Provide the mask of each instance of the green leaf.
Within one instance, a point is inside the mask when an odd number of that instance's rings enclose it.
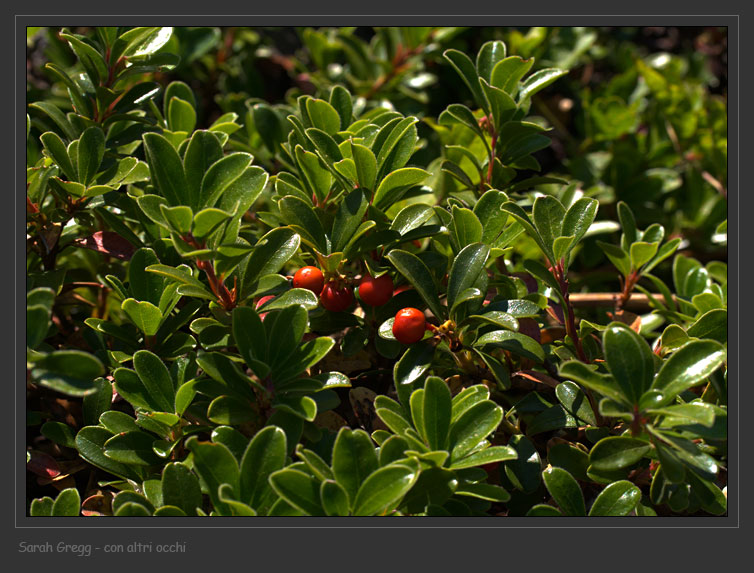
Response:
[[[75,448],[75,434],[72,428],[66,424],[60,422],[48,421],[41,426],[40,431],[42,435],[54,442],[65,447]]]
[[[589,511],[589,516],[624,516],[630,514],[639,502],[642,494],[640,489],[631,482],[625,480],[621,480],[612,483],[602,490]]]
[[[526,517],[562,517],[563,515],[558,509],[554,507],[547,504],[538,504],[533,506],[532,506],[526,514]]]
[[[592,467],[597,470],[604,471],[612,471],[621,469],[629,466],[637,462],[645,456],[651,449],[650,444],[645,441],[622,436],[611,436],[602,439],[595,444],[590,453],[589,460]]]
[[[264,304],[260,309],[265,312],[278,309],[284,309],[293,306],[301,306],[308,310],[312,310],[318,307],[318,298],[313,292],[307,289],[295,288],[287,291]]]
[[[137,301],[131,297],[122,302],[122,309],[131,321],[135,325],[147,336],[153,336],[157,332],[162,321],[162,314],[159,308],[147,301]]]
[[[141,504],[134,502],[126,502],[118,507],[114,514],[117,517],[145,517],[150,516],[150,512],[148,508]]]
[[[507,330],[497,330],[485,334],[479,337],[473,345],[477,347],[483,347],[488,345],[503,348],[515,354],[529,358],[541,363],[546,359],[541,345],[530,337],[520,333]]]
[[[352,430],[348,428],[341,428],[334,442],[332,456],[332,469],[336,482],[341,485],[348,495],[351,508],[355,507],[355,501],[361,485],[368,476],[378,468],[378,459],[374,447],[368,434],[362,430]]]
[[[424,262],[415,255],[406,251],[394,249],[387,254],[387,258],[395,267],[412,285],[427,304],[430,309],[435,316],[442,320],[446,319],[448,315],[448,309],[440,303],[436,285],[431,273]]]
[[[431,366],[433,358],[435,354],[435,346],[429,343],[420,341],[411,345],[403,355],[396,363],[393,370],[393,376],[397,392],[401,402],[407,400],[413,390],[415,384]]]
[[[195,238],[202,240],[216,230],[222,224],[229,221],[232,217],[232,214],[226,212],[215,208],[205,208],[195,214],[193,219],[192,232]]]
[[[451,468],[456,470],[484,465],[497,462],[509,461],[517,458],[518,454],[512,447],[506,446],[492,446],[479,451],[475,452],[452,463]]]
[[[391,172],[381,180],[373,197],[373,205],[380,209],[385,210],[391,205],[399,200],[408,189],[420,183],[429,177],[429,173],[423,169],[412,167],[404,167]]]
[[[193,131],[196,125],[197,116],[194,107],[188,102],[173,96],[169,101],[167,111],[167,118],[168,128],[172,131],[177,132],[182,131],[190,133]]]
[[[218,396],[212,400],[207,409],[207,418],[215,424],[236,425],[256,420],[258,415],[247,400],[242,399],[232,396]]]
[[[490,393],[489,388],[482,384],[477,384],[464,389],[453,397],[452,404],[452,421],[453,423],[465,412],[470,408],[478,403],[489,399]]]
[[[519,434],[514,434],[510,439],[508,446],[513,448],[517,453],[517,459],[504,462],[506,475],[515,488],[527,493],[532,493],[538,488],[540,483],[542,470],[540,457],[533,443],[526,437]]]
[[[532,66],[535,59],[524,60],[518,56],[510,56],[497,63],[493,69],[489,79],[492,86],[496,87],[513,96],[518,92],[519,82]]]
[[[293,196],[285,196],[278,203],[281,214],[284,220],[292,229],[300,234],[302,239],[322,253],[329,253],[325,236],[324,230],[320,221],[312,207],[300,198]]]
[[[480,84],[476,68],[471,59],[464,53],[454,49],[450,49],[443,53],[444,57],[450,62],[472,93],[474,99],[478,106],[484,109],[485,113],[489,114],[490,110]]]
[[[319,201],[324,201],[329,191],[333,181],[333,176],[316,153],[306,151],[298,144],[295,149],[295,155],[300,167],[304,180],[316,196]],[[339,161],[338,165],[342,164]]]
[[[357,173],[358,182],[360,187],[374,192],[377,173],[377,160],[371,149],[363,145],[351,142],[351,150]]]
[[[492,114],[493,126],[498,132],[502,130],[507,122],[511,120],[518,111],[516,104],[511,95],[500,89],[489,84],[486,80],[482,79],[480,82],[484,92],[490,104]]]
[[[502,211],[501,207],[508,199],[507,195],[502,192],[494,190],[487,190],[481,197],[474,207],[473,211],[481,223],[483,231],[482,240],[485,244],[489,244],[497,238],[503,230],[508,219],[508,214]]]
[[[449,274],[447,294],[447,305],[452,308],[459,294],[465,290],[472,287],[476,282],[481,272],[483,271],[488,258],[490,250],[488,246],[482,243],[472,243],[462,249],[455,258]]]
[[[202,208],[213,207],[228,188],[241,178],[250,166],[253,159],[251,155],[246,153],[236,152],[222,158],[212,164],[203,177],[197,202],[193,207],[198,210]]]
[[[70,396],[85,396],[97,391],[96,378],[104,375],[104,367],[100,360],[92,354],[78,350],[57,350],[46,355],[35,363],[31,373],[32,379],[43,386]]]
[[[240,500],[257,509],[268,494],[270,490],[268,478],[272,473],[281,469],[285,466],[286,449],[286,436],[283,430],[275,426],[267,426],[255,434],[245,451],[240,463]]]
[[[452,424],[449,437],[451,452],[451,463],[457,461],[476,448],[482,440],[495,430],[503,418],[503,409],[492,401],[486,400],[473,405],[460,415]]]
[[[727,354],[724,346],[714,340],[699,340],[690,342],[671,355],[663,364],[650,388],[661,391],[664,397],[661,406],[670,403],[675,396],[686,390],[703,382],[718,368],[723,364],[726,359]]]
[[[170,207],[164,204],[160,204],[159,207],[164,220],[172,230],[180,235],[186,235],[191,229],[191,225],[193,217],[193,212],[190,207],[181,205],[180,206]]]
[[[707,312],[700,317],[687,329],[687,336],[703,339],[711,339],[724,344],[727,343],[728,317],[727,309],[713,309]]]
[[[672,255],[681,243],[681,238],[678,237],[669,241],[660,247],[656,254],[646,265],[642,270],[646,274],[658,264]]]
[[[519,205],[512,201],[508,201],[501,206],[501,209],[511,215],[522,225],[525,230],[537,244],[545,255],[551,260],[554,256],[551,247],[545,243],[534,224],[524,210]]]
[[[603,342],[606,362],[612,375],[624,394],[632,404],[638,404],[639,398],[651,386],[654,375],[654,363],[653,354],[647,342],[638,334],[623,323],[612,322],[603,334]]]
[[[138,430],[118,434],[109,439],[105,444],[105,455],[109,458],[122,463],[132,465],[139,465],[148,466],[158,464],[161,460],[153,451],[152,446],[156,438],[151,434]]]
[[[623,276],[627,277],[631,271],[631,264],[629,254],[621,248],[613,244],[597,241],[597,245],[601,248],[608,258],[621,273]]]
[[[341,119],[335,108],[326,101],[321,99],[310,98],[306,100],[306,105],[309,116],[313,126],[322,130],[330,135],[336,134],[340,129]]]
[[[269,482],[277,494],[292,506],[308,515],[319,516],[325,515],[320,499],[319,488],[319,481],[305,473],[295,469],[286,468],[272,473],[269,477]]]
[[[42,498],[38,498],[31,501],[29,513],[31,517],[50,517],[52,514],[52,509],[54,502],[52,498],[46,496]]]
[[[547,68],[538,71],[530,75],[522,84],[519,95],[519,102],[525,101],[538,92],[552,83],[559,78],[567,74],[568,71],[555,68]]]
[[[631,404],[629,398],[623,394],[622,390],[611,376],[601,374],[597,372],[595,366],[585,364],[575,360],[565,362],[560,368],[559,372],[562,377],[575,381],[589,389],[595,391],[616,401],[623,404]]]
[[[334,171],[334,164],[343,159],[342,154],[335,140],[327,133],[317,128],[308,128],[305,135],[311,140],[324,163],[332,171]]]
[[[450,391],[447,385],[440,377],[430,377],[426,380],[424,389],[423,412],[422,416],[424,431],[429,447],[434,450],[441,450],[446,449],[451,420],[452,400]]]
[[[77,488],[67,488],[60,492],[54,502],[51,509],[51,516],[56,517],[66,516],[75,517],[79,515],[81,507],[81,500]]]
[[[676,424],[681,420],[685,420],[685,424],[696,423],[711,429],[715,423],[716,412],[715,407],[711,404],[700,402],[693,402],[688,404],[682,404],[667,406],[663,408],[655,408],[646,410],[649,413],[681,419],[672,421]]]
[[[152,398],[160,405],[160,411],[167,412],[174,412],[175,390],[171,377],[167,368],[160,358],[151,352],[146,350],[139,350],[134,354],[133,359],[134,369]]]
[[[230,515],[230,509],[221,501],[219,495],[219,489],[222,484],[228,484],[236,494],[239,490],[239,467],[235,458],[228,448],[223,444],[207,442],[201,442],[193,435],[185,442],[187,448],[193,453],[194,468],[206,484],[210,498],[215,509],[223,515]]]
[[[218,492],[219,498],[226,505],[232,516],[256,516],[257,514],[255,510],[246,504],[238,501],[234,498],[234,493],[228,484],[222,484],[219,488]]]
[[[222,147],[217,137],[209,131],[199,130],[194,132],[188,143],[185,153],[183,163],[186,183],[188,187],[187,192],[188,199],[187,204],[195,207],[199,205],[200,190],[203,177],[211,165],[223,157]]]
[[[492,71],[498,63],[506,57],[506,46],[504,42],[500,41],[489,41],[482,45],[478,53],[476,61],[476,67],[479,77],[491,82]]]
[[[542,472],[542,477],[546,487],[549,492],[564,514],[568,516],[582,516],[586,515],[586,511],[584,499],[581,489],[577,481],[565,469],[550,466]]]
[[[308,396],[282,396],[272,403],[272,406],[278,410],[284,411],[301,418],[312,423],[317,414],[317,404],[314,399]]]
[[[349,506],[347,493],[337,482],[328,479],[322,482],[320,488],[320,496],[323,508],[327,516],[345,516],[349,515]]]
[[[376,154],[378,171],[377,180],[381,180],[388,174],[397,170],[405,165],[413,153],[415,145],[418,139],[416,124],[418,119],[414,117],[406,117],[384,126],[375,139],[372,149]]]
[[[581,389],[575,384],[569,381],[564,381],[557,385],[556,392],[558,399],[566,410],[580,420],[594,426],[597,426],[595,415],[587,397]]]
[[[550,196],[540,196],[534,201],[532,213],[534,224],[545,246],[549,248],[547,252],[551,263],[556,263],[557,261],[553,254],[553,244],[556,238],[560,237],[565,216],[565,209],[557,198]]]
[[[482,224],[471,210],[458,207],[454,205],[452,211],[452,220],[448,227],[455,251],[459,251],[473,243],[481,241],[483,234]]]
[[[658,243],[650,243],[638,241],[631,244],[630,249],[630,255],[631,267],[634,269],[638,269],[653,258],[656,253],[658,248]]]
[[[283,266],[299,249],[301,237],[290,228],[281,227],[272,230],[265,234],[256,244],[246,266],[244,278],[244,290],[266,275],[277,273]]]
[[[79,140],[77,148],[77,157],[78,181],[87,186],[92,182],[98,171],[104,155],[105,145],[105,137],[103,132],[98,126],[93,126],[86,129]]]
[[[594,221],[599,207],[599,202],[595,199],[583,197],[576,201],[568,208],[563,221],[561,232],[563,236],[574,236],[573,245],[576,245],[585,235]]]
[[[167,200],[169,205],[191,205],[191,199],[181,159],[173,145],[162,135],[155,133],[145,133],[143,137],[144,147],[153,182],[163,197]]]
[[[438,118],[438,123],[450,125],[454,123],[458,123],[467,127],[473,131],[479,137],[480,137],[489,151],[489,145],[486,140],[483,132],[479,124],[477,119],[469,108],[461,104],[451,104],[446,109]]]
[[[82,411],[84,424],[89,425],[96,425],[102,413],[109,410],[112,404],[113,392],[113,386],[110,381],[104,378],[98,378],[94,380],[95,391],[83,397]]]
[[[346,130],[351,123],[353,112],[353,104],[351,95],[347,89],[339,85],[337,85],[332,88],[330,95],[329,103],[337,112],[340,120],[339,127],[340,130]],[[309,110],[310,116],[312,112]]]
[[[341,252],[356,230],[360,225],[369,205],[367,199],[361,189],[356,189],[344,197],[340,204],[333,223],[331,239],[332,243],[332,248],[334,252]]]
[[[361,485],[353,503],[353,515],[365,516],[379,514],[383,514],[398,504],[408,491],[412,488],[418,477],[418,472],[406,466],[397,464],[391,464],[375,470]]]
[[[76,436],[76,446],[79,453],[82,458],[91,464],[111,474],[127,479],[140,480],[140,476],[133,468],[110,459],[104,455],[104,443],[114,435],[112,433],[103,428],[95,426],[86,426],[79,431]]]
[[[232,326],[233,338],[241,355],[257,376],[264,377],[269,373],[269,368],[265,363],[267,356],[267,339],[265,329],[261,320],[256,312],[251,307],[236,307],[232,313]]]
[[[55,132],[45,132],[39,137],[47,153],[58,166],[65,175],[68,180],[73,181],[78,180],[78,176],[77,171],[69,156],[67,148],[61,138]]]
[[[161,486],[164,504],[181,508],[186,515],[191,516],[196,515],[196,509],[202,507],[202,496],[199,481],[187,466],[179,462],[167,463],[162,473]]]

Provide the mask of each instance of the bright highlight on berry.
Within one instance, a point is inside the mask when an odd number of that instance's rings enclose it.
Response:
[[[393,334],[398,341],[404,344],[411,344],[421,340],[426,329],[426,320],[423,312],[415,308],[410,307],[399,310],[395,317],[392,329]]]
[[[321,293],[324,286],[324,275],[319,268],[312,266],[305,266],[296,272],[293,279],[293,284],[294,288],[303,288],[312,291],[315,295],[319,295]]]

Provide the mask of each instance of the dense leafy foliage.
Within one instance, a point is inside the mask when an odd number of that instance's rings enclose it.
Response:
[[[27,145],[27,456],[29,515],[201,516],[308,515],[544,516],[719,515],[726,513],[727,420],[727,113],[720,65],[725,32],[689,29],[698,50],[659,51],[639,30],[403,28],[355,29],[105,28],[29,30]]]

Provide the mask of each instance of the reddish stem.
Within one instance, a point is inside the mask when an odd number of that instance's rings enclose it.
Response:
[[[495,154],[495,150],[497,142],[498,136],[497,132],[493,131],[492,136],[491,145],[491,149],[489,162],[486,182],[491,185],[491,182],[493,173]]]
[[[562,297],[564,301],[564,311],[566,314],[566,323],[565,325],[567,334],[572,340],[578,356],[582,362],[589,363],[585,353],[580,339],[577,333],[573,306],[570,301],[569,290],[568,288],[569,284],[564,271],[564,262],[562,259],[558,264],[552,267],[552,272],[559,284]]]

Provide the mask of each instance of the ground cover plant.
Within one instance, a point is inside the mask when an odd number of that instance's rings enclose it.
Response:
[[[27,292],[26,297],[27,503],[30,516],[704,516],[725,514],[727,501],[727,105],[726,30],[717,28],[227,28],[105,27],[27,30]]]

